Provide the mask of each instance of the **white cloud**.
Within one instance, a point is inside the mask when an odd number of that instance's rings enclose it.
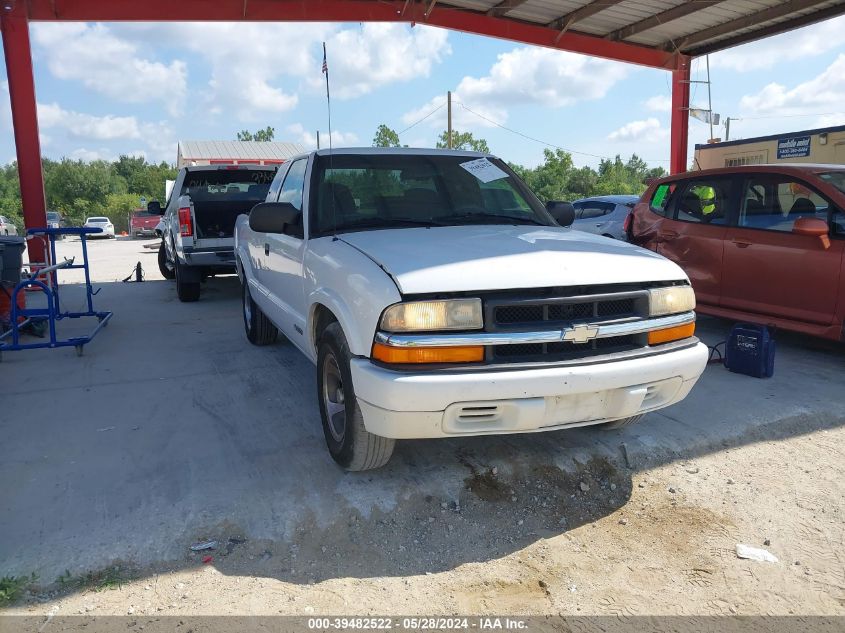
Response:
[[[740,72],[746,72],[772,68],[785,61],[790,61],[822,54],[841,46],[842,41],[841,36],[845,26],[845,15],[821,22],[807,27],[724,51],[715,53],[710,56],[711,68],[724,68]]]
[[[474,111],[501,124],[507,119],[509,107],[520,105],[536,105],[552,108],[564,107],[580,101],[603,98],[614,84],[629,74],[629,67],[623,64],[571,53],[536,47],[521,47],[500,55],[486,76],[478,78],[469,76],[463,78],[453,93],[453,101],[464,104]],[[495,125],[453,104],[454,124],[456,128],[489,127]],[[415,122],[443,103],[445,97],[437,97],[422,106],[403,115],[402,119],[407,125]],[[430,118],[432,127],[443,128],[444,112]]]
[[[115,36],[108,26],[101,24],[67,23],[33,24],[34,39],[52,75],[60,79],[78,81],[88,88],[118,101],[131,103],[162,102],[170,114],[175,116],[181,112],[185,103],[187,79],[187,67],[183,61],[174,60],[167,64],[140,57],[137,45]]]
[[[46,129],[55,128],[63,128],[73,138],[87,140],[107,140],[140,138],[141,134],[137,120],[133,117],[120,117],[109,115],[100,117],[92,115],[65,110],[55,103],[50,104],[38,104],[38,115],[39,127]]]
[[[339,31],[331,36],[327,43],[329,71],[332,95],[342,99],[354,98],[371,92],[383,85],[405,82],[430,75],[432,67],[451,53],[446,30],[418,25],[410,29],[402,24],[366,23],[359,29],[348,29]],[[314,72],[315,68],[309,68],[307,74],[312,85],[319,89],[323,87],[324,79]]]
[[[756,94],[743,96],[740,101],[740,106],[746,114],[761,114],[776,113],[780,115],[804,114],[810,112],[826,113],[841,111],[845,102],[845,54],[840,54],[834,62],[819,75],[790,89],[779,83],[770,83]]]
[[[668,130],[662,127],[660,122],[657,118],[651,117],[647,119],[629,122],[608,135],[607,140],[621,142],[656,142],[664,139],[668,137]]]
[[[64,132],[67,138],[75,144],[82,144],[70,152],[71,156],[93,156],[96,150],[98,157],[112,157],[118,153],[125,153],[101,149],[92,150],[84,145],[90,142],[101,143],[115,141],[138,140],[148,145],[149,151],[145,153],[155,160],[165,160],[172,162],[175,152],[176,143],[172,129],[165,123],[140,122],[133,116],[124,117],[109,115],[99,116],[67,110],[55,103],[38,104],[38,114],[39,128],[56,132]],[[45,140],[52,143],[53,136],[42,136]]]
[[[302,124],[296,123],[291,125],[287,126],[286,131],[293,136],[293,141],[302,143],[307,148],[317,148],[317,138],[316,134],[306,130]],[[333,147],[346,147],[355,146],[358,142],[358,136],[354,133],[335,130],[331,132],[331,141]],[[328,147],[328,135],[324,132],[320,134],[320,145],[324,148]]]
[[[666,95],[655,95],[646,100],[643,104],[647,110],[655,112],[671,112],[672,106],[672,101],[670,96]]]

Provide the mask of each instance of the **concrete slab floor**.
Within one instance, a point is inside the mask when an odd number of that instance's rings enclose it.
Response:
[[[96,308],[114,310],[116,316],[79,358],[72,349],[6,352],[0,365],[0,535],[0,573],[37,575],[49,582],[68,569],[74,574],[125,559],[143,566],[161,561],[183,561],[190,543],[232,525],[250,538],[285,542],[305,522],[319,526],[373,513],[391,513],[411,497],[460,498],[472,469],[514,473],[549,464],[572,473],[594,458],[605,458],[625,471],[622,444],[626,446],[630,473],[673,460],[707,453],[729,446],[801,435],[845,424],[845,354],[842,346],[781,333],[774,378],[765,381],[733,374],[712,365],[687,400],[623,431],[603,432],[589,428],[539,434],[400,443],[391,464],[378,471],[350,475],[337,468],[326,451],[318,416],[314,367],[287,342],[260,349],[249,345],[243,334],[238,281],[234,276],[209,280],[198,303],[179,303],[173,283],[162,280],[156,268],[154,250],[143,249],[141,242],[117,241],[91,245],[92,273],[102,291],[95,299]],[[730,323],[701,318],[697,333],[711,345],[725,337]],[[148,280],[143,283],[119,283],[140,259]],[[454,566],[480,557],[475,548],[451,562]],[[82,301],[80,287],[69,286],[65,301]],[[77,242],[60,244],[60,253],[76,252]],[[529,537],[510,527],[523,543]]]

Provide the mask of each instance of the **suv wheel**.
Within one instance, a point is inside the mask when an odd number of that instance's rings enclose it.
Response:
[[[318,346],[318,398],[325,439],[331,456],[340,466],[350,471],[362,471],[381,467],[389,461],[395,446],[395,440],[375,435],[365,429],[363,418],[352,383],[350,367],[350,354],[347,341],[339,324],[334,321],[322,333]]]
[[[273,343],[277,338],[278,332],[277,328],[273,324],[255,303],[251,296],[248,283],[245,281],[242,288],[243,319],[247,338],[252,344],[261,346]]]

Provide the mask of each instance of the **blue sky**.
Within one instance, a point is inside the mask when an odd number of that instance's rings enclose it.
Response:
[[[149,160],[175,162],[178,139],[234,139],[238,130],[274,126],[277,138],[314,146],[316,129],[327,134],[324,79],[320,71],[323,41],[327,42],[332,88],[332,111],[335,146],[370,145],[377,125],[384,123],[402,133],[402,141],[412,146],[433,146],[446,121],[445,92],[453,90],[455,128],[487,139],[492,151],[507,160],[531,166],[541,163],[544,145],[496,126],[492,121],[549,144],[571,150],[577,165],[597,165],[600,156],[637,154],[654,166],[668,166],[670,74],[660,71],[429,27],[392,24],[124,24],[45,23],[31,25],[43,155],[52,158],[112,159],[121,154],[144,154]],[[732,118],[732,139],[845,123],[845,21],[843,17],[710,56],[714,111]],[[10,162],[15,156],[5,79],[0,79],[0,162]],[[690,148],[710,135],[707,124],[690,121]],[[693,106],[706,107],[706,85],[693,85]],[[695,78],[704,79],[704,60],[698,60],[693,67]]]

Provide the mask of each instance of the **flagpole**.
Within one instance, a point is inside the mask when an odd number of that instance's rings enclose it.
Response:
[[[332,131],[331,114],[330,92],[329,85],[329,74],[327,62],[326,43],[323,41],[323,46],[324,56],[322,69],[326,79],[327,108],[328,112],[329,138],[329,150],[332,151],[332,139],[331,135]]]

